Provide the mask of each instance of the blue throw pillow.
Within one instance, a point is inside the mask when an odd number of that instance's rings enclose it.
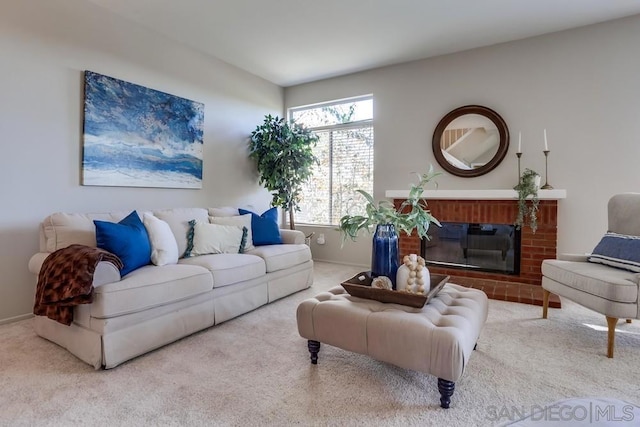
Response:
[[[588,261],[607,265],[636,272],[640,272],[640,236],[624,235],[611,232],[607,232],[590,255]]]
[[[273,207],[260,215],[244,209],[239,209],[239,215],[251,214],[252,219],[251,223],[253,242],[255,246],[278,244],[282,244],[282,239],[280,233],[278,221],[278,212],[276,207]]]
[[[118,223],[114,223],[106,221],[93,220],[96,230],[96,236],[97,246],[118,256],[123,263],[123,267],[120,271],[123,276],[136,269],[150,263],[151,247],[148,235],[146,229],[135,210]]]

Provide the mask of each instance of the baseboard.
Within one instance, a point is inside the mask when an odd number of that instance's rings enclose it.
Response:
[[[357,263],[342,262],[334,260],[321,259],[317,258],[313,258],[314,263],[315,262],[324,262],[334,264],[350,266],[355,266],[365,268],[363,269],[368,270],[370,269],[370,265],[365,265]]]
[[[11,323],[27,319],[34,317],[34,313],[29,313],[27,314],[21,315],[4,319],[0,319],[0,325]]]

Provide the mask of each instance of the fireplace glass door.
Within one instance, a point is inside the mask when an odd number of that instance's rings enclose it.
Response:
[[[430,240],[423,239],[421,243],[421,254],[429,265],[478,271],[497,272],[505,274],[518,274],[520,267],[520,232],[514,225],[508,224],[474,223],[442,222],[442,227],[432,226],[429,230]]]

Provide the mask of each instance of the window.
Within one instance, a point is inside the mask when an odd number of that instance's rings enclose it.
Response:
[[[289,118],[313,130],[319,138],[314,153],[319,160],[319,165],[315,166],[312,178],[306,183],[301,193],[300,207],[301,211],[296,216],[299,223],[326,225],[337,225],[341,217],[347,214],[364,214],[365,199],[354,190],[361,189],[373,194],[373,150],[374,146],[373,119],[373,96],[367,96],[302,107],[289,109]]]

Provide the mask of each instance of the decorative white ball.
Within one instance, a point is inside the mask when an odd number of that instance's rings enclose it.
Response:
[[[375,278],[374,278],[371,285],[374,288],[392,290],[392,283],[390,279],[388,277],[384,276],[379,276]]]

